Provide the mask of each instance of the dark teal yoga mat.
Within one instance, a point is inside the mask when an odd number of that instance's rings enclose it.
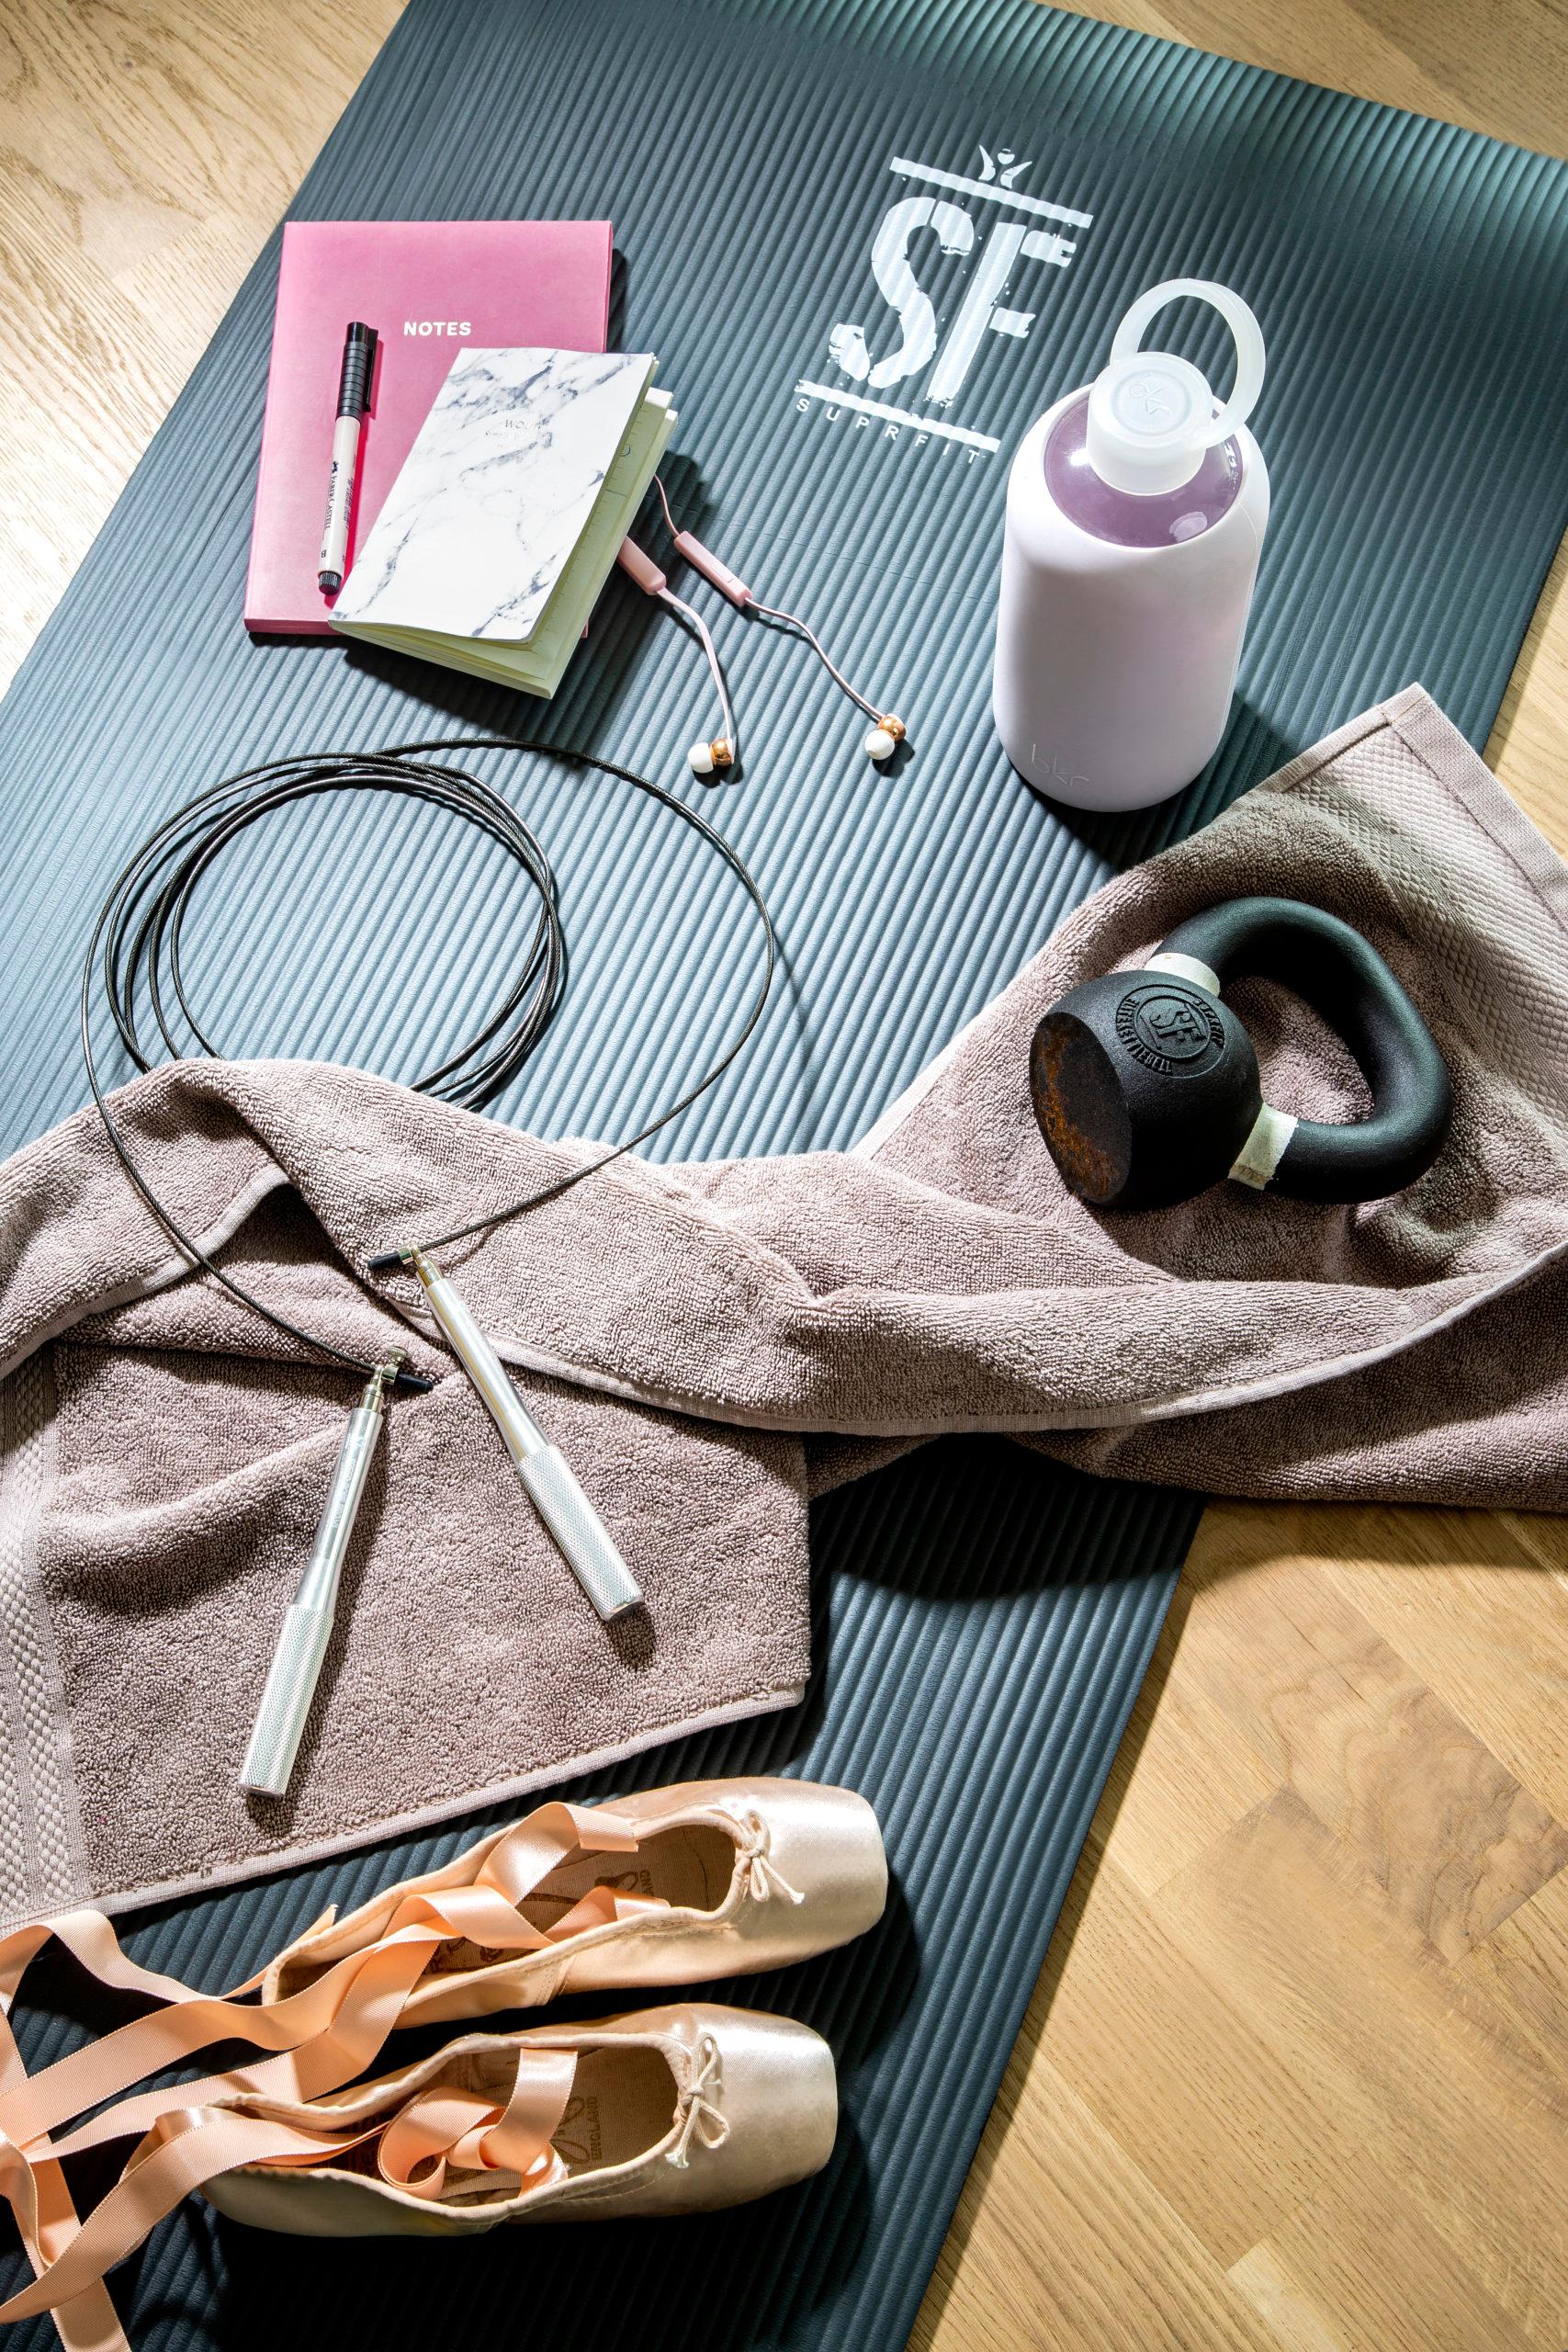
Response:
[[[1416,676],[1483,741],[1568,509],[1568,175],[1558,163],[1017,0],[414,0],[300,193],[299,217],[611,214],[617,229],[616,337],[657,351],[683,416],[671,492],[761,591],[809,614],[844,664],[904,713],[914,747],[886,777],[869,769],[856,720],[797,644],[717,611],[747,751],[742,780],[704,799],[756,868],[778,916],[784,975],[761,1040],[660,1148],[702,1154],[845,1145],[1111,867],[1186,830],[1336,722]],[[243,2233],[189,2203],[116,2285],[141,2347],[446,2338],[583,2345],[896,2347],[907,2335],[1165,1609],[1198,1506],[1192,1498],[1070,1477],[1003,1443],[953,1441],[830,1498],[814,1515],[818,1670],[802,1713],[642,1758],[640,1781],[760,1764],[853,1781],[883,1813],[897,1881],[887,1920],[872,1939],[739,1996],[815,2021],[839,2050],[846,2115],[834,2165],[818,2183],[750,2212],[659,2229],[501,2235],[470,2246],[295,2245]],[[325,646],[250,645],[238,624],[276,266],[266,250],[0,713],[12,865],[4,1143],[19,1144],[83,1100],[70,1001],[90,910],[126,849],[209,775],[286,751],[367,745],[541,716],[455,676]],[[1208,776],[1167,809],[1123,825],[1067,822],[1016,783],[990,734],[987,663],[1007,452],[1043,404],[1091,373],[1127,300],[1170,274],[1220,276],[1247,294],[1269,337],[1270,377],[1254,424],[1272,466],[1276,511],[1232,731]],[[190,975],[229,1046],[338,1054],[402,1074],[482,1001],[515,904],[495,863],[454,841],[448,872],[457,923],[407,891],[407,824],[320,807],[208,901]],[[576,956],[570,1009],[501,1114],[558,1131],[623,1132],[693,1069],[743,989],[736,901],[692,882],[682,846],[624,798],[491,761],[555,855]],[[546,727],[674,779],[710,708],[696,650],[617,580]],[[243,1974],[316,1911],[457,1848],[473,1824],[139,1920],[140,1954],[211,1986]],[[80,2031],[83,1992],[62,1969],[29,2047],[39,2060]],[[930,297],[893,314],[872,267],[878,233]],[[1221,340],[1173,315],[1192,356],[1222,367]]]

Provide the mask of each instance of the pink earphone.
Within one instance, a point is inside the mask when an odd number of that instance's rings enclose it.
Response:
[[[876,763],[889,759],[907,732],[904,721],[858,692],[830,659],[807,621],[784,609],[764,605],[726,562],[675,522],[662,481],[656,476],[655,484],[673,543],[682,557],[739,610],[795,628],[805,638],[842,692],[874,722],[863,740],[866,754]],[[687,756],[694,774],[708,777],[732,765],[737,752],[737,739],[731,706],[710,630],[699,613],[670,590],[665,572],[629,537],[623,541],[617,560],[637,585],[687,620],[699,634],[719,698],[723,722],[721,731],[711,741],[695,743]]]

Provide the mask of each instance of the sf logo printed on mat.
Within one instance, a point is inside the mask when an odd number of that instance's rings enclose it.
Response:
[[[1094,216],[1042,199],[1018,184],[1032,165],[1004,147],[996,157],[981,145],[978,176],[968,176],[894,154],[888,168],[913,191],[893,201],[872,237],[871,266],[878,290],[892,311],[898,334],[847,320],[832,327],[827,351],[834,368],[855,390],[803,378],[795,387],[798,411],[819,409],[835,421],[848,414],[858,430],[881,423],[881,438],[913,435],[917,447],[958,445],[974,458],[999,450],[998,438],[953,419],[953,412],[988,334],[1025,342],[1038,313],[1010,301],[1015,278],[1043,290],[1038,271],[1070,266],[1077,244],[1063,230],[1087,230]],[[942,334],[933,295],[917,273],[910,249],[934,232],[941,255],[965,261],[964,291],[956,311]],[[879,397],[896,385],[918,410]],[[873,335],[883,349],[874,356]]]

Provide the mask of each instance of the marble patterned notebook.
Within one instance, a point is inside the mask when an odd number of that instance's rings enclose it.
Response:
[[[546,695],[553,693],[676,424],[668,396],[650,388],[657,362],[650,355],[472,347],[458,354],[335,604],[333,628]]]

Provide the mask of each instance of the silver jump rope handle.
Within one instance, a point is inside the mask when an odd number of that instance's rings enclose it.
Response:
[[[459,1293],[419,1251],[410,1258],[441,1329],[475,1385],[502,1439],[523,1485],[595,1611],[607,1622],[641,1602],[641,1589],[568,1463],[527,1411],[494,1351]]]
[[[260,1795],[281,1798],[288,1791],[333,1625],[342,1570],[385,1414],[384,1385],[394,1366],[384,1366],[372,1376],[346,1427],[314,1545],[280,1631],[240,1776],[241,1789]]]

